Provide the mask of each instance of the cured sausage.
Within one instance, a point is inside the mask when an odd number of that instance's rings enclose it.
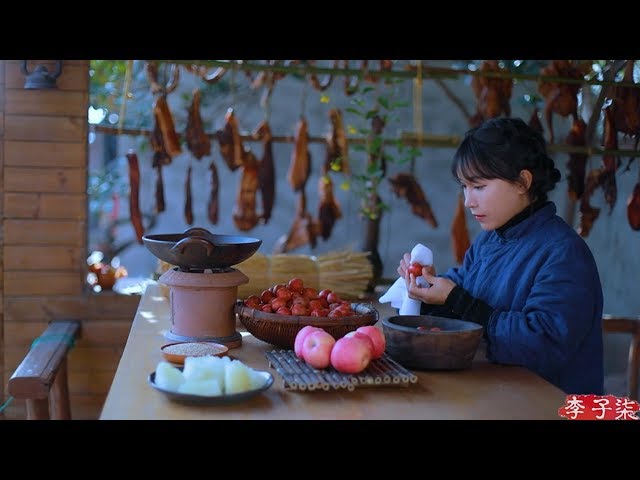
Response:
[[[192,203],[191,179],[192,173],[192,168],[190,164],[187,169],[187,174],[185,182],[185,200],[184,213],[186,222],[188,225],[192,225],[194,220],[193,214]]]
[[[156,168],[156,187],[155,192],[156,208],[156,212],[159,213],[164,212],[166,209],[165,199],[164,192],[164,187],[162,173],[162,165],[158,164],[155,168]]]
[[[464,202],[463,195],[459,193],[458,195],[458,199],[451,230],[453,251],[455,260],[459,264],[463,264],[464,256],[470,245],[470,239],[466,221]]]
[[[142,221],[142,216],[139,205],[140,173],[137,154],[133,150],[129,150],[126,155],[128,161],[130,186],[130,200],[129,204],[130,210],[130,218],[135,231],[136,236],[138,243],[142,244],[143,242],[142,238],[144,234],[144,229]]]
[[[207,207],[208,217],[210,221],[214,225],[218,223],[219,217],[219,202],[218,198],[219,186],[219,179],[218,175],[217,168],[214,162],[212,161],[209,168],[211,172],[211,189],[208,203]]]

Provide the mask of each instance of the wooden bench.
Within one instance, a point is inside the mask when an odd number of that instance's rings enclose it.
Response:
[[[640,316],[617,316],[605,314],[603,317],[603,331],[606,333],[623,333],[631,335],[631,341],[629,349],[627,369],[627,397],[634,400],[639,400],[638,381],[638,377],[640,373]]]
[[[68,389],[67,364],[67,354],[80,336],[80,322],[76,320],[60,320],[51,322],[41,336],[35,339],[29,351],[11,377],[8,383],[8,392],[14,399],[22,399],[26,401],[27,415],[27,420],[71,420],[71,413]]]

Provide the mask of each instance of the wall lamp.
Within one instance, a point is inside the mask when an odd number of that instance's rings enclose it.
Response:
[[[47,67],[43,65],[37,65],[30,73],[27,68],[27,60],[23,60],[21,67],[22,73],[26,75],[24,89],[52,89],[57,88],[56,81],[62,72],[62,60],[57,60],[56,63],[55,70],[50,73]]]

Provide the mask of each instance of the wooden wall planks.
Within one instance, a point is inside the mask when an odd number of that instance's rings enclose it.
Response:
[[[83,319],[82,336],[69,355],[68,364],[73,419],[97,419],[119,361],[140,297],[115,295],[112,291],[94,295],[85,285],[87,246],[87,198],[89,60],[65,60],[56,90],[25,90],[20,60],[0,61],[0,211],[2,218],[0,231],[0,400],[5,398],[6,387],[5,380],[9,378],[31,345],[49,321],[60,318]],[[7,418],[27,418],[23,402],[15,401],[5,412]],[[52,71],[55,61],[29,60],[27,67],[30,71],[38,64],[44,64]]]

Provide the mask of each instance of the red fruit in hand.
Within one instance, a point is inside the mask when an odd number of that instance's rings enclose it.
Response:
[[[409,273],[413,275],[417,278],[417,277],[422,276],[422,272],[423,266],[420,264],[416,262],[412,262],[409,266],[409,270],[408,268]]]

